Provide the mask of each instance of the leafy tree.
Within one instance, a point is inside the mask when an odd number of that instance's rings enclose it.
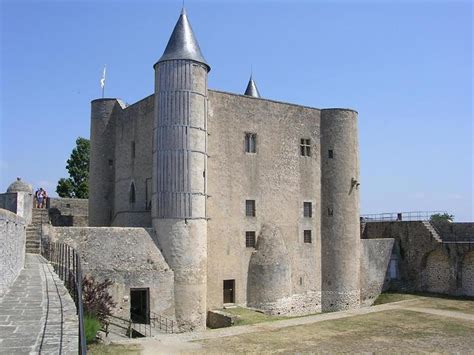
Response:
[[[66,169],[68,170],[70,178],[61,178],[58,183],[56,191],[60,197],[83,198],[88,198],[89,161],[90,155],[90,140],[80,137],[76,141],[76,146],[73,150],[70,157],[67,161]]]
[[[454,219],[454,215],[451,215],[447,213],[440,214],[442,213],[437,213],[430,216],[430,222],[452,222]]]

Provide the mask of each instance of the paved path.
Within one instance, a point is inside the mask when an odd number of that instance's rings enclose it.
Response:
[[[37,254],[26,254],[25,261],[25,267],[21,272],[10,289],[0,300],[0,354],[26,354],[30,353],[53,354],[78,354],[78,324],[74,302],[67,291],[62,282],[44,258]]]

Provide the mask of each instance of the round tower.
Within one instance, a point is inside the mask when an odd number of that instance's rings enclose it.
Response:
[[[357,120],[357,112],[344,109],[323,109],[321,113],[321,122],[320,126],[321,138],[321,258],[322,280],[322,311],[335,311],[359,307],[360,289],[359,277],[360,269],[359,183],[359,166]]]
[[[89,198],[88,202],[89,216],[89,226],[109,226],[111,222],[111,214],[113,202],[114,151],[114,139],[109,124],[117,100],[108,98],[106,99],[96,99],[91,102],[91,121],[90,144],[89,183]]]
[[[163,55],[155,65],[155,108],[153,160],[153,189],[152,218],[160,247],[166,260],[175,273],[175,301],[176,319],[181,330],[186,331],[205,329],[206,323],[207,263],[206,177],[207,157],[207,76],[210,68],[204,59],[185,12],[183,9]]]

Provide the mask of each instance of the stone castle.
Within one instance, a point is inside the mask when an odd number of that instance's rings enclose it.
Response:
[[[206,310],[221,307],[225,303],[243,304],[283,314],[297,314],[346,309],[360,306],[360,287],[359,158],[356,111],[349,109],[318,109],[261,98],[252,77],[244,95],[208,90],[207,83],[211,67],[205,60],[187,17],[183,9],[162,56],[154,66],[155,93],[128,107],[116,98],[97,99],[92,102],[89,218],[90,226],[145,227],[154,229],[158,246],[174,274],[174,292],[177,320],[194,329],[204,327]]]

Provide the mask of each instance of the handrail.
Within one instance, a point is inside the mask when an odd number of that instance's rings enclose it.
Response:
[[[361,222],[367,222],[400,221],[423,221],[430,220],[431,216],[435,214],[445,214],[447,211],[411,211],[407,212],[394,212],[374,214],[366,214],[360,215]]]
[[[157,327],[157,324],[160,330],[164,330],[167,333],[174,333],[175,323],[174,321],[165,317],[155,313],[156,312],[150,312],[150,323],[151,323],[153,327]]]
[[[43,248],[41,249],[41,253],[46,259],[50,261],[56,273],[64,283],[75,303],[79,322],[79,354],[86,355],[87,351],[84,324],[84,315],[82,289],[82,272],[80,255],[75,249],[66,244],[54,242],[43,244]]]

